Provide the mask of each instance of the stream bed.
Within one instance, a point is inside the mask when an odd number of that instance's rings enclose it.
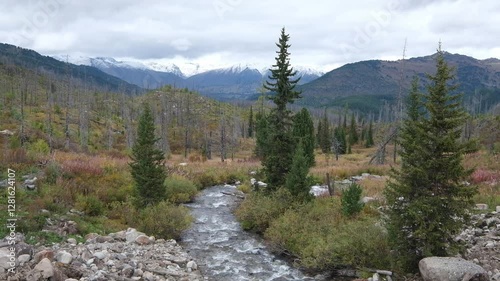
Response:
[[[233,193],[237,190],[232,186],[226,185],[207,188],[199,194],[193,203],[186,204],[191,210],[195,220],[192,227],[183,234],[183,246],[197,262],[204,276],[208,277],[208,280],[218,281],[263,280],[267,281],[304,280],[325,280],[306,276],[299,270],[290,266],[284,261],[279,259],[267,250],[261,237],[243,230],[233,214],[234,209],[238,203],[238,198],[223,193]]]

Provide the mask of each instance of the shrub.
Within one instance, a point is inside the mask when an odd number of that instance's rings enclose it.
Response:
[[[273,249],[280,252],[287,251],[297,258],[301,266],[314,270],[323,270],[342,267],[389,268],[389,250],[386,232],[383,227],[379,226],[378,220],[374,217],[364,216],[354,219],[346,220],[341,214],[341,202],[334,197],[320,198],[298,208],[292,208],[288,210],[281,216],[273,221],[265,233],[265,237],[269,240]]]
[[[79,195],[78,194],[76,201],[76,208],[77,208],[82,211],[86,214],[90,216],[99,216],[103,214],[104,209],[104,205],[96,196],[92,195],[87,196]]]
[[[184,203],[192,201],[197,194],[198,190],[194,183],[187,179],[181,176],[173,175],[165,180],[166,192],[168,200],[174,203]]]
[[[57,180],[57,179],[61,174],[61,167],[55,162],[51,162],[46,166],[45,171],[45,179],[48,184],[55,184]]]
[[[46,141],[42,139],[39,139],[35,142],[31,143],[28,147],[28,152],[31,153],[36,154],[47,155],[50,151],[49,145],[48,145]]]
[[[177,206],[165,201],[163,201],[156,205],[147,207],[140,212],[140,219],[138,227],[141,231],[159,238],[170,239],[178,239],[183,231],[189,227],[193,220],[187,208],[183,206]]]
[[[236,212],[236,216],[240,220],[242,227],[246,230],[252,230],[259,233],[263,233],[268,228],[272,221],[281,215],[291,206],[290,203],[294,199],[288,190],[283,188],[280,189],[270,196],[257,192],[251,193],[242,203]]]
[[[355,183],[352,183],[342,194],[342,200],[341,198],[342,206],[342,213],[346,216],[352,216],[358,213],[362,210],[364,205],[361,201],[362,187]]]
[[[472,183],[476,184],[484,182],[491,182],[500,179],[500,176],[497,175],[493,172],[487,170],[481,169],[477,169],[472,173],[471,178]]]

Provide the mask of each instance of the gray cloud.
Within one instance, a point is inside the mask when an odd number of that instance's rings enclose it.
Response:
[[[442,39],[444,48],[451,52],[463,52],[467,55],[480,57],[500,57],[499,40],[493,35],[499,23],[500,5],[494,0],[483,0],[479,11],[477,1],[444,0],[440,1],[422,0],[407,1],[399,0],[369,1],[298,1],[200,0],[187,1],[171,0],[167,3],[154,0],[139,1],[131,0],[82,1],[72,0],[36,0],[27,1],[5,0],[0,2],[0,41],[34,49],[44,54],[81,54],[91,56],[125,57],[141,60],[180,58],[195,61],[201,58],[219,54],[213,64],[223,65],[249,62],[262,65],[273,64],[275,45],[281,27],[285,26],[291,37],[292,63],[327,68],[350,62],[368,59],[401,57],[404,40],[408,40],[408,56],[427,55],[435,51],[438,41]]]

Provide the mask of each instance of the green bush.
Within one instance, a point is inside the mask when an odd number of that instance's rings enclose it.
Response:
[[[36,154],[47,155],[50,151],[49,145],[48,145],[46,141],[42,139],[39,139],[35,142],[31,143],[28,147],[28,152],[34,154],[32,153]]]
[[[341,200],[342,204],[342,211],[344,215],[348,216],[352,216],[358,213],[363,209],[364,205],[361,201],[362,187],[356,183],[352,183],[348,188],[343,191]]]
[[[176,206],[168,202],[164,201],[156,205],[147,207],[140,212],[138,228],[149,235],[153,235],[158,238],[171,239],[176,239],[180,238],[181,233],[190,226],[193,220],[188,209],[183,206]]]
[[[45,179],[48,184],[56,184],[57,179],[61,174],[61,167],[55,162],[51,162],[46,166],[45,171]]]
[[[194,183],[187,179],[183,177],[176,175],[167,178],[165,181],[167,199],[171,202],[176,203],[182,203],[191,202],[197,194],[198,190]]]
[[[273,249],[279,252],[287,251],[297,258],[301,266],[314,270],[323,270],[342,267],[389,268],[389,250],[385,228],[379,226],[378,219],[374,217],[364,216],[349,220],[342,216],[340,199],[332,197],[317,199],[300,207],[287,210],[283,215],[273,221],[265,233],[265,237],[269,240]]]
[[[246,230],[252,230],[259,233],[263,233],[268,228],[272,221],[284,213],[287,209],[291,207],[291,202],[293,201],[293,197],[287,189],[280,189],[270,196],[259,192],[254,192],[248,195],[246,199],[242,203],[236,212],[237,217],[241,223],[242,227]]]
[[[201,189],[213,186],[219,184],[217,177],[217,176],[214,172],[210,170],[206,170],[206,171],[193,175],[193,179],[196,185],[199,189]]]
[[[103,214],[104,209],[104,205],[96,196],[92,195],[86,196],[82,195],[78,195],[76,201],[76,208],[77,208],[82,211],[86,214],[90,216],[99,216]]]
[[[23,233],[34,232],[41,231],[43,228],[45,224],[48,217],[48,215],[44,214],[39,214],[31,215],[33,214],[28,214],[28,215],[24,217],[18,221],[18,228],[17,230]]]

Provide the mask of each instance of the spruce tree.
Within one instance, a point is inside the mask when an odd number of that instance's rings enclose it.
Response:
[[[269,146],[268,142],[269,136],[269,127],[268,116],[263,111],[259,111],[256,115],[256,144],[254,153],[258,158],[262,160],[266,157]]]
[[[371,119],[369,125],[367,132],[366,131],[366,136],[365,147],[367,147],[368,148],[373,146],[374,145],[373,134],[373,123]]]
[[[254,126],[255,128],[254,121],[253,109],[251,105],[249,113],[248,129],[247,134],[248,138],[253,138],[254,134]]]
[[[299,141],[293,158],[291,170],[286,176],[285,186],[290,192],[294,197],[300,201],[309,200],[313,197],[309,194],[310,188],[310,184],[307,176],[309,171],[308,159],[306,157],[305,150],[304,152],[302,141]]]
[[[350,145],[355,144],[358,142],[359,138],[357,131],[357,127],[354,113],[352,113],[350,126],[349,129],[349,143]]]
[[[319,143],[319,145],[323,153],[330,153],[331,151],[332,142],[331,135],[331,131],[329,122],[326,109],[325,108],[324,113],[321,121],[321,131],[318,132],[320,138]]]
[[[310,167],[314,166],[315,162],[314,148],[315,146],[314,125],[311,117],[308,110],[302,107],[302,110],[295,115],[293,119],[293,124],[292,133],[294,138],[294,142],[297,143],[301,142],[307,166]]]
[[[155,144],[159,139],[155,137],[155,130],[154,119],[150,106],[145,104],[143,112],[140,117],[138,127],[138,131],[136,143],[132,146],[132,163],[130,163],[131,170],[131,174],[134,180],[135,204],[137,208],[141,208],[158,203],[166,198],[166,190],[164,184],[166,178],[166,174],[164,166],[164,153],[160,150],[156,148]]]
[[[290,170],[295,147],[293,137],[291,131],[292,124],[291,111],[287,109],[287,105],[293,103],[295,99],[300,98],[300,93],[294,89],[300,79],[293,79],[297,72],[291,67],[288,49],[291,45],[288,44],[289,36],[283,27],[277,46],[279,50],[277,52],[276,62],[270,70],[271,74],[268,78],[264,85],[265,89],[271,91],[272,95],[270,99],[274,102],[275,106],[272,110],[269,117],[269,133],[267,154],[263,160],[263,164],[269,189],[272,190],[284,185],[286,175]]]
[[[407,116],[404,121],[400,133],[400,139],[402,164],[400,169],[392,171],[392,179],[385,191],[389,207],[388,214],[388,228],[391,242],[395,251],[395,258],[400,268],[406,271],[417,271],[419,259],[429,256],[445,256],[455,254],[458,246],[454,238],[460,232],[468,218],[472,204],[472,196],[477,192],[474,188],[465,186],[464,182],[470,171],[465,170],[460,164],[467,147],[467,143],[460,143],[459,139],[466,114],[460,102],[460,95],[452,95],[457,86],[448,84],[454,77],[452,70],[444,60],[444,53],[439,47],[436,60],[437,70],[435,75],[428,77],[431,82],[427,89],[427,94],[422,97],[418,92],[418,85],[416,81],[413,82],[407,105]]]

